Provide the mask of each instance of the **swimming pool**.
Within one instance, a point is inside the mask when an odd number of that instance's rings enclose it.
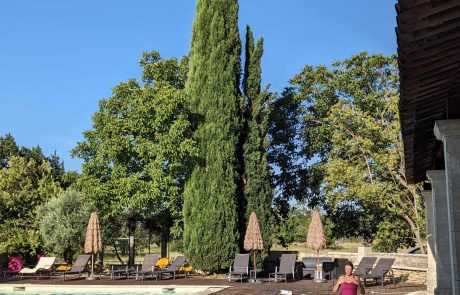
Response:
[[[167,294],[184,295],[209,295],[224,289],[228,286],[178,286],[174,285],[154,286],[114,286],[92,285],[80,286],[58,285],[45,285],[23,284],[4,284],[0,286],[0,295],[18,295],[22,294],[27,295],[107,295],[119,295],[123,294],[128,295],[163,295]]]

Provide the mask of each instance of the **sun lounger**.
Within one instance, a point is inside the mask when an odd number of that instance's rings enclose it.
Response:
[[[36,279],[40,278],[41,274],[45,272],[46,273],[48,273],[50,277],[53,270],[53,267],[56,257],[40,257],[39,261],[38,261],[36,266],[33,268],[24,268],[19,271],[21,281],[24,276],[38,275]]]
[[[135,276],[136,281],[140,275],[141,278],[143,282],[145,276],[146,278],[149,274],[153,279],[154,269],[155,271],[155,266],[159,258],[159,254],[146,254],[144,258],[143,264],[142,265],[140,270],[138,266],[138,268],[129,272],[130,275],[135,275]]]
[[[369,274],[363,275],[362,277],[364,281],[364,285],[366,285],[366,280],[369,279],[379,280],[381,281],[381,285],[384,286],[384,280],[385,276],[389,276],[392,280],[394,285],[395,283],[394,275],[391,269],[391,267],[393,264],[395,260],[394,258],[380,258],[375,267],[376,268],[371,269]]]
[[[83,254],[85,255],[79,255],[69,271],[59,272],[53,273],[53,277],[55,275],[63,275],[64,282],[67,278],[67,276],[72,275],[76,275],[79,277],[83,273],[89,273],[89,268],[88,270],[87,265],[91,257],[91,255],[87,254]]]
[[[187,261],[185,256],[176,256],[174,260],[165,269],[155,270],[154,269],[154,274],[156,277],[157,282],[159,278],[162,279],[163,275],[167,275],[172,276],[174,280],[175,279],[179,272],[180,268],[184,266],[185,265]],[[186,274],[185,272],[185,276],[186,278]]]
[[[363,257],[356,268],[353,274],[357,276],[362,276],[368,274],[372,268],[374,264],[377,259],[376,257]]]
[[[243,276],[249,276],[249,258],[250,254],[235,254],[235,260],[234,258],[233,268],[231,265],[229,271],[228,276],[229,282],[234,277],[239,277],[242,284],[243,278]]]
[[[275,282],[278,280],[284,280],[286,284],[288,275],[291,275],[294,281],[295,275],[295,267],[297,254],[282,254],[280,261],[280,266],[275,268],[275,273],[270,273],[269,276],[269,281],[270,283],[272,277],[273,277]]]

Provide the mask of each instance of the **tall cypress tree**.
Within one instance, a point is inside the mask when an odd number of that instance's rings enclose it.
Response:
[[[238,246],[239,239],[237,206],[239,197],[238,150],[241,117],[239,103],[241,96],[239,86],[241,75],[241,44],[238,28],[238,4],[236,0],[198,0],[191,43],[189,71],[186,89],[190,98],[190,106],[199,121],[196,125],[195,136],[199,146],[199,163],[194,167],[184,193],[184,245],[189,259],[194,267],[203,270],[214,271],[227,268],[231,263]]]
[[[270,232],[269,223],[271,215],[272,193],[273,193],[270,182],[270,172],[268,162],[267,150],[268,144],[267,134],[268,120],[270,113],[270,103],[271,95],[267,90],[261,91],[261,59],[263,52],[263,38],[259,39],[255,46],[253,34],[249,26],[247,26],[246,36],[245,67],[243,82],[243,90],[245,98],[245,121],[246,137],[243,149],[244,169],[245,173],[244,178],[244,194],[246,202],[245,215],[245,221],[253,211],[257,214],[264,242],[264,250],[261,258],[265,258],[271,246]]]

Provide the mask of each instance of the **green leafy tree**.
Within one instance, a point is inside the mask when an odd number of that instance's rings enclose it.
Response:
[[[92,210],[91,205],[87,201],[82,193],[74,190],[67,190],[48,200],[37,208],[37,218],[44,249],[52,253],[58,254],[59,256],[64,258],[67,263],[72,263],[74,255],[82,251],[83,247],[88,219]]]
[[[236,0],[199,0],[197,4],[190,51],[190,65],[186,87],[187,93],[190,99],[190,107],[198,119],[194,133],[199,147],[199,158],[186,185],[184,196],[184,243],[189,260],[195,268],[210,271],[225,269],[232,263],[235,252],[239,249],[240,236],[237,209],[243,198],[240,186],[238,152],[242,117],[240,104],[241,96],[239,87],[241,75],[241,44],[238,28],[238,4]]]
[[[36,207],[43,202],[56,195],[60,190],[59,185],[53,181],[50,164],[45,160],[40,163],[33,159],[26,159],[25,157],[11,156],[8,160],[7,167],[0,169],[0,253],[5,253],[10,254],[21,253],[27,255],[34,253],[40,248],[40,237],[38,227],[36,221]]]
[[[311,221],[311,210],[303,205],[299,204],[295,207],[291,208],[288,217],[283,219],[279,226],[279,230],[277,234],[277,238],[280,245],[288,249],[291,244],[294,243],[305,244],[306,242],[309,225]],[[321,214],[321,219],[327,247],[329,248],[333,248],[335,244],[334,224],[331,219]]]
[[[45,158],[50,164],[53,177],[55,181],[59,182],[60,186],[64,188],[64,189],[67,188],[67,184],[64,179],[65,170],[63,161],[60,158],[55,151],[51,156]]]
[[[184,106],[186,101],[183,89],[186,75],[187,60],[168,59],[163,61],[158,52],[144,53],[141,63],[143,70],[143,86],[133,79],[119,84],[114,88],[112,97],[100,101],[98,110],[93,117],[93,129],[84,132],[85,141],[78,143],[72,154],[83,159],[82,175],[78,179],[77,187],[81,187],[103,215],[102,219],[107,222],[114,218],[122,218],[129,221],[153,218],[158,221],[156,225],[159,231],[169,231],[172,227],[173,234],[180,235],[181,231],[182,193],[189,165],[189,160],[196,151],[194,142],[191,138],[191,129],[188,112]]]
[[[355,200],[365,208],[379,207],[386,213],[383,217],[398,222],[398,217],[412,233],[414,242],[422,244],[421,232],[424,227],[423,202],[418,187],[408,184],[404,176],[404,167],[398,111],[398,74],[395,56],[387,57],[380,55],[372,55],[362,52],[341,62],[335,62],[330,69],[323,66],[313,67],[307,66],[291,81],[296,90],[298,100],[303,101],[303,130],[304,150],[309,160],[316,156],[319,160],[313,167],[323,175],[321,185],[322,192],[328,197],[328,205],[333,207],[341,204],[345,201]],[[389,240],[382,239],[381,243],[393,243]],[[388,227],[379,227],[379,232]]]
[[[0,168],[3,168],[8,167],[8,162],[10,157],[14,155],[18,156],[19,154],[19,148],[14,139],[12,135],[8,133],[4,137],[0,137]]]
[[[278,221],[279,222],[290,214],[290,201],[295,200],[298,202],[308,202],[309,207],[313,208],[323,204],[322,200],[319,194],[319,187],[321,180],[320,174],[312,173],[313,167],[309,167],[308,163],[310,156],[305,153],[304,141],[301,130],[302,122],[302,100],[297,96],[294,88],[286,88],[277,98],[272,101],[272,109],[276,111],[271,112],[268,125],[268,130],[270,141],[269,150],[269,163],[273,169],[272,180],[273,185],[276,189],[276,193],[274,199],[274,207]]]
[[[243,110],[244,118],[244,130],[241,135],[244,137],[243,154],[244,171],[243,180],[243,190],[246,203],[245,210],[238,210],[246,213],[243,219],[245,226],[252,211],[257,215],[262,234],[264,245],[264,250],[260,256],[259,262],[262,263],[271,248],[270,225],[270,221],[272,214],[272,201],[273,191],[271,185],[271,176],[268,161],[267,149],[269,144],[267,132],[267,128],[270,112],[270,104],[272,96],[267,90],[261,92],[261,60],[263,52],[263,38],[259,39],[255,46],[253,34],[249,26],[247,26],[246,36],[245,65],[243,81],[243,93],[245,98]]]
[[[386,209],[374,204],[361,202],[356,199],[352,200],[345,200],[336,204],[333,206],[328,207],[327,214],[334,226],[333,231],[333,236],[337,238],[353,238],[360,237],[365,245],[371,245],[378,230],[379,221],[382,217],[387,218],[388,212]]]
[[[395,252],[403,245],[410,245],[413,239],[412,234],[410,228],[406,225],[404,220],[397,217],[393,219],[383,220],[377,224],[378,230],[374,238],[372,245],[374,250],[384,252]]]

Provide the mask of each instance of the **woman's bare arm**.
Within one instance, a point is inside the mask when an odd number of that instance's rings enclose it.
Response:
[[[343,276],[340,276],[337,281],[337,282],[334,286],[332,291],[335,293],[336,292],[339,290],[340,286],[343,282]]]

